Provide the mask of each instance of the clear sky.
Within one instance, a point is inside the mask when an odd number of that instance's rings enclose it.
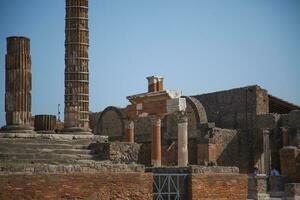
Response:
[[[260,85],[274,95],[300,105],[300,0],[294,0],[157,0],[90,0],[89,4],[90,46],[90,110],[94,112],[99,111],[110,105],[123,106],[127,104],[126,96],[147,91],[147,81],[145,77],[151,75],[161,75],[165,77],[165,87],[169,89],[180,89],[184,95],[193,95],[255,84]],[[63,114],[64,90],[64,32],[65,0],[0,0],[0,126],[5,124],[4,102],[6,37],[14,35],[21,35],[29,37],[31,41],[32,73],[32,114],[56,114],[58,102],[62,105],[61,110]]]

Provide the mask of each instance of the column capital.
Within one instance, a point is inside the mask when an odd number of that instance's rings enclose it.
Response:
[[[281,128],[280,126],[280,130],[283,131],[289,131],[289,127],[282,126]]]
[[[188,122],[188,118],[186,113],[184,112],[175,112],[174,115],[177,123],[187,123]]]
[[[152,126],[161,126],[161,118],[163,117],[156,115],[151,115],[150,118]]]
[[[125,119],[124,122],[125,128],[130,129],[134,129],[134,120],[130,119]]]
[[[262,133],[265,134],[270,134],[271,133],[271,129],[267,128],[262,128]]]

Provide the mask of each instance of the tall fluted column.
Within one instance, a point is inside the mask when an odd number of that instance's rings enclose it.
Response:
[[[125,142],[132,143],[134,143],[134,121],[132,120],[125,120]]]
[[[89,39],[88,16],[88,0],[66,0],[65,39],[65,99],[64,122],[64,133],[71,133],[90,134],[89,123],[89,78],[88,57]]]
[[[176,117],[178,125],[178,166],[184,167],[187,166],[188,162],[188,120],[187,116],[183,113],[176,113]]]
[[[5,78],[5,103],[6,121],[6,125],[2,129],[9,132],[26,132],[33,133],[33,127],[30,126],[31,118],[31,67],[30,44],[30,39],[25,37],[7,37],[7,45],[6,64],[5,69],[6,73]]]
[[[152,132],[152,140],[151,157],[151,164],[155,167],[157,167],[161,166],[161,118],[158,116],[151,116]]]

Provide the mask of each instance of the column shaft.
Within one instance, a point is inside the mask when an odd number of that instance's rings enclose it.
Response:
[[[281,127],[281,131],[282,135],[283,146],[289,146],[289,137],[288,128],[285,127]]]
[[[88,0],[66,0],[65,41],[65,99],[64,122],[64,133],[75,132],[79,132],[88,134],[90,133],[89,124],[89,69],[88,64],[89,58],[88,54],[89,42],[88,11]]]
[[[264,157],[263,155],[264,162],[263,162],[264,164],[263,168],[264,166],[263,172],[267,174],[269,172],[270,168],[271,161],[270,150],[270,142],[269,140],[270,130],[266,129],[263,129],[263,149],[264,153],[263,151]]]
[[[157,167],[161,166],[161,118],[157,116],[153,116],[151,119],[152,125],[152,139],[151,164],[155,167]]]
[[[183,166],[181,167],[187,166],[188,162],[188,124],[188,120],[186,116],[178,116],[179,120],[178,121],[178,166]]]
[[[7,131],[30,132],[34,128],[30,126],[31,118],[31,65],[30,46],[30,42],[29,38],[23,37],[7,37],[7,52],[6,56],[5,77],[5,102],[6,122],[6,126],[2,128]]]
[[[126,120],[125,123],[125,142],[132,143],[134,143],[134,122],[130,120]]]

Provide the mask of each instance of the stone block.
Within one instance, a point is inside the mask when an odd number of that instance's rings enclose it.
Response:
[[[272,129],[276,128],[278,122],[280,118],[280,115],[279,114],[271,113],[267,113],[269,114],[258,115],[257,118],[256,124],[256,128],[265,128]]]
[[[256,176],[249,175],[251,176],[248,176],[248,199],[266,200],[269,199],[269,194],[267,194],[267,176],[262,174],[260,174]]]
[[[289,183],[285,185],[285,199],[288,200],[299,200],[300,198],[300,183]]]

